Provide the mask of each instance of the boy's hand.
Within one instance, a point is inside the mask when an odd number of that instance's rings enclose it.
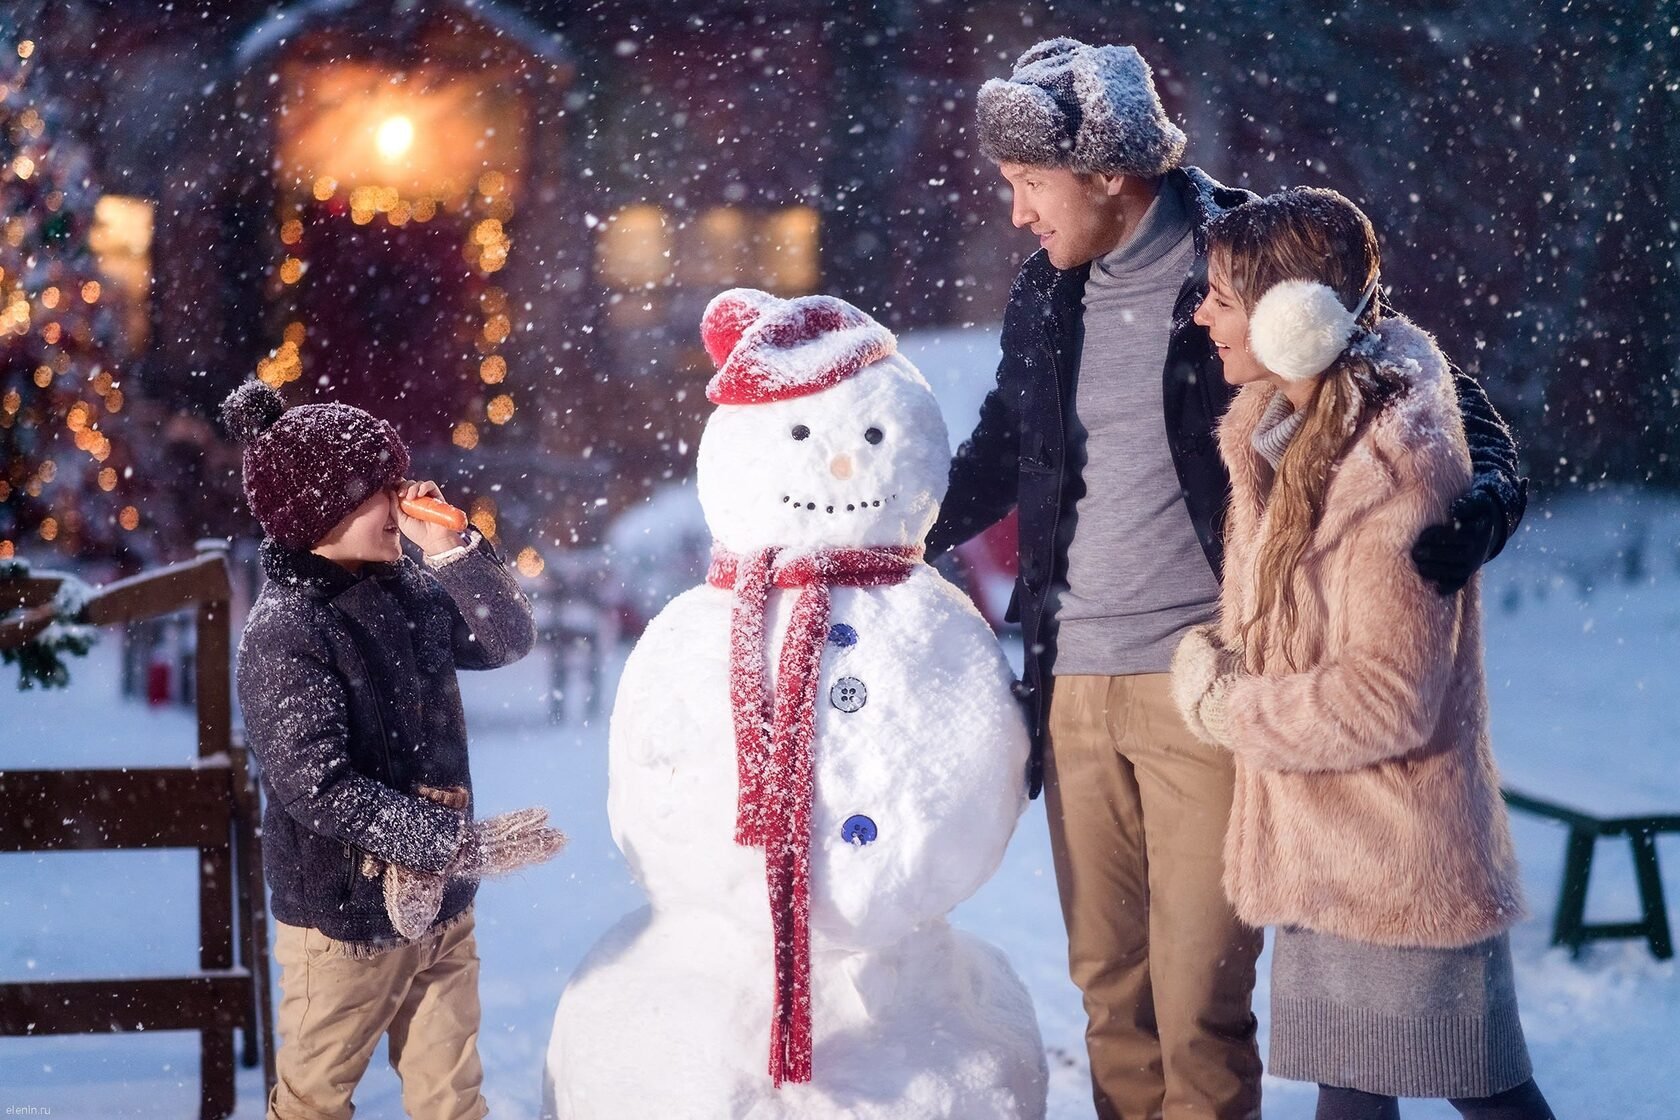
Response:
[[[386,866],[383,884],[386,912],[393,926],[402,937],[412,941],[426,933],[435,921],[440,910],[447,875],[414,870],[395,864]]]
[[[459,877],[480,878],[503,874],[547,861],[559,853],[568,841],[565,834],[547,825],[547,809],[530,808],[495,816],[474,824],[468,829],[460,850],[445,873]]]
[[[430,497],[445,500],[437,484],[431,480],[423,481],[404,480],[395,487],[398,503],[396,513],[398,526],[403,535],[416,544],[430,557],[460,546],[463,542],[462,535],[439,525],[410,516],[400,506],[400,500],[422,497]]]
[[[425,935],[437,918],[448,879],[455,878],[479,879],[508,873],[552,859],[568,843],[565,834],[547,825],[547,809],[531,808],[494,816],[478,823],[463,820],[461,844],[454,858],[441,874],[419,871],[392,864],[386,867],[383,886],[387,913],[396,931],[409,941]],[[420,795],[447,805],[456,793],[464,803],[465,790],[458,787],[438,788],[421,786]]]

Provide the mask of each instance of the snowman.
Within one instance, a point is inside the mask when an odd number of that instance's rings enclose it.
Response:
[[[545,1115],[568,1120],[747,1117],[758,1120],[1042,1118],[1048,1073],[1028,992],[999,951],[951,926],[946,915],[994,873],[1025,804],[1028,738],[1008,667],[990,630],[968,599],[922,560],[922,539],[936,518],[949,464],[946,428],[931,390],[885,328],[849,303],[825,295],[786,300],[739,288],[715,297],[702,320],[703,341],[718,370],[706,392],[716,406],[698,447],[698,494],[715,546],[708,582],[679,596],[652,622],[626,662],[610,723],[608,808],[614,837],[651,903],[610,929],[577,969],[558,1006],[545,1073]]]

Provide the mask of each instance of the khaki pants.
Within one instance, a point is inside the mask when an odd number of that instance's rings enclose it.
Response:
[[[478,987],[479,963],[473,934],[474,920],[471,914],[414,942],[363,960],[346,955],[345,946],[316,930],[279,924],[273,952],[282,969],[278,1022],[281,1044],[276,1057],[277,1085],[269,1100],[267,1120],[348,1120],[355,1111],[351,1099],[381,1037],[389,1033],[389,1060],[400,1078],[405,1112],[416,1120],[478,1120],[489,1112],[481,1093],[482,1069],[476,1045],[480,1022]]]
[[[1068,933],[1071,977],[1083,992],[1088,1021],[1087,1040],[1097,1113],[1101,1120],[1259,1117],[1261,1070],[1251,998],[1262,935],[1237,921],[1221,886],[1222,846],[1232,798],[1233,768],[1229,755],[1199,742],[1186,728],[1170,696],[1168,674],[1126,676],[1058,676],[1054,683],[1044,781],[1060,898]]]

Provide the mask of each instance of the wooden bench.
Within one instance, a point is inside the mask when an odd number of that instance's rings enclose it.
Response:
[[[235,1110],[234,1031],[243,1033],[242,1063],[249,1068],[262,1062],[266,1088],[275,1085],[265,895],[260,852],[260,804],[244,750],[231,730],[229,576],[222,551],[204,548],[198,558],[105,586],[89,599],[81,619],[90,625],[121,625],[191,610],[195,613],[198,757],[188,766],[150,768],[0,771],[0,853],[172,848],[198,850],[198,970],[182,976],[0,983],[0,1036],[191,1029],[200,1033],[200,1120],[222,1120]],[[57,616],[52,601],[63,577],[47,573],[0,581],[0,648],[15,648],[42,631]]]
[[[1572,956],[1578,956],[1586,942],[1609,939],[1644,938],[1656,959],[1668,960],[1674,953],[1655,841],[1658,834],[1680,832],[1680,814],[1600,816],[1507,787],[1502,792],[1510,808],[1565,824],[1569,829],[1560,893],[1553,927],[1552,944],[1569,948]],[[1636,921],[1588,923],[1584,919],[1590,876],[1597,840],[1609,837],[1626,837],[1630,844],[1643,917]]]

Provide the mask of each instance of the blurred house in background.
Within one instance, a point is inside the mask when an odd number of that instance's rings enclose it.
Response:
[[[15,6],[96,165],[103,191],[100,269],[124,302],[122,388],[160,406],[128,440],[181,509],[144,504],[132,534],[148,557],[182,555],[196,536],[254,532],[237,508],[237,459],[213,426],[214,404],[245,376],[263,375],[293,400],[348,399],[398,421],[427,472],[534,573],[557,548],[601,542],[612,518],[690,470],[709,371],[695,328],[707,299],[729,285],[846,295],[901,331],[996,323],[1030,239],[1011,228],[999,180],[970,147],[973,92],[1040,37],[1134,42],[1152,63],[1167,106],[1191,136],[1188,160],[1261,192],[1289,183],[1333,184],[1367,208],[1381,233],[1392,301],[1440,334],[1449,354],[1478,374],[1518,426],[1541,483],[1680,481],[1671,434],[1680,420],[1673,213],[1680,212],[1672,39],[1657,2],[1424,7],[1405,14],[1264,0],[1211,12],[1135,2],[828,3],[724,0],[656,5],[550,0],[177,0],[172,4],[40,0]],[[19,547],[41,548],[38,512],[12,526]]]

